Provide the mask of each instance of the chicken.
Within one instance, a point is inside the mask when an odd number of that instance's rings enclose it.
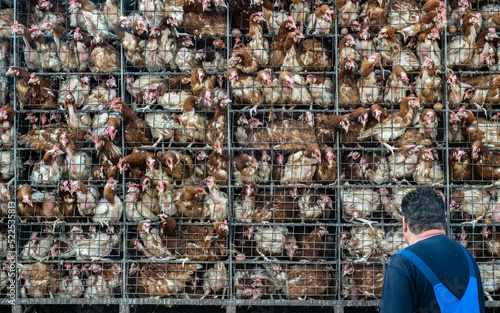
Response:
[[[380,211],[380,194],[373,190],[366,188],[345,188],[341,194],[341,200],[343,208],[343,219],[351,222],[355,220],[369,225],[373,223],[366,219],[369,218],[376,212]]]
[[[467,152],[463,150],[458,147],[455,147],[449,156],[449,177],[452,182],[457,182],[468,181],[472,179],[472,170],[473,172],[472,164],[472,160],[470,156]]]
[[[43,298],[58,294],[59,288],[60,273],[54,269],[52,264],[33,263],[31,264],[18,264],[17,266],[19,273],[19,278],[23,280],[24,284],[20,288],[20,296],[23,298]]]
[[[80,216],[87,216],[91,215],[94,211],[94,209],[99,202],[99,193],[97,189],[93,187],[88,187],[80,181],[71,181],[70,184],[71,193],[75,194],[77,210]]]
[[[224,77],[229,80],[231,85],[232,91],[233,100],[235,104],[247,104],[258,105],[263,102],[261,91],[262,86],[252,77],[245,74],[239,70],[234,68],[232,68],[224,73]]]
[[[91,274],[87,277],[86,282],[87,287],[84,293],[84,298],[111,298],[118,294],[122,284],[122,272],[121,267],[117,263],[100,265],[96,263],[84,264],[81,269],[88,273],[87,269],[91,269]]]
[[[484,292],[488,300],[492,301],[494,300],[492,296],[500,287],[500,281],[498,275],[500,271],[500,264],[495,262],[493,263],[484,263],[478,264],[479,269],[481,276]]]
[[[182,115],[179,117],[179,121],[184,129],[185,134],[191,142],[191,144],[197,141],[205,141],[205,129],[207,122],[207,118],[203,115],[196,113],[195,108],[198,101],[195,96],[190,96],[185,99],[182,111]]]
[[[438,122],[438,118],[435,111],[432,109],[426,109],[415,116],[414,123],[416,127],[406,129],[405,134],[397,140],[396,145],[409,145],[413,144],[419,147],[429,147],[435,142],[437,134]]]
[[[88,52],[87,54],[87,58],[85,62],[81,62],[81,52],[77,50],[77,43],[80,42],[79,49],[83,44],[87,49],[87,53],[90,46],[90,41],[88,37],[85,33],[81,33],[79,29],[74,33],[74,42],[68,42],[64,39],[67,35],[66,30],[61,26],[47,20],[39,27],[42,29],[53,34],[53,38],[57,49],[57,55],[61,63],[62,67],[70,69],[72,71],[85,71],[88,66]],[[77,42],[76,38],[81,39]]]
[[[298,61],[305,71],[327,71],[329,72],[333,70],[333,65],[331,57],[332,52],[327,45],[323,43],[319,40],[312,38],[306,38],[299,47],[298,52]]]
[[[121,98],[116,98],[111,102],[111,107],[120,114],[123,118],[125,129],[125,140],[128,145],[133,146],[138,146],[147,145],[152,143],[152,138],[151,131],[149,127],[143,119],[139,118],[125,102],[121,101]]]
[[[483,142],[479,141],[473,141],[471,148],[471,154],[474,164],[475,173],[484,180],[496,180],[500,179],[500,152],[496,150],[487,151]]]
[[[297,29],[294,31],[288,33],[284,43],[283,48],[284,54],[279,55],[282,57],[276,57],[272,59],[272,67],[280,67],[280,69],[284,71],[297,72],[301,72],[304,70],[302,66],[299,61],[299,56],[297,52],[297,45],[304,37],[300,31]]]
[[[206,178],[209,194],[205,198],[203,208],[203,215],[208,218],[212,221],[221,221],[227,219],[228,213],[228,201],[227,194],[220,191],[220,187],[215,183],[215,178],[211,176]]]
[[[80,27],[91,35],[95,36],[95,35],[99,34],[106,38],[111,38],[116,37],[110,30],[108,27],[107,19],[104,14],[101,14],[95,4],[87,0],[75,0],[70,2],[69,6],[70,18],[70,27]],[[114,17],[118,20],[118,15]]]
[[[298,199],[299,195],[296,187],[292,189],[286,189],[277,191],[272,195],[263,194],[256,197],[256,203],[255,210],[253,213],[252,223],[282,223],[291,222],[295,219],[296,213],[298,210]]]
[[[317,167],[315,175],[315,179],[324,183],[328,183],[333,184],[337,181],[337,156],[333,148],[326,146],[321,152],[321,163]]]
[[[277,70],[280,65],[281,67],[285,52],[284,49],[284,44],[289,33],[294,32],[296,26],[295,22],[292,17],[290,17],[282,21],[279,27],[278,33],[274,39],[271,46],[269,64],[273,70]],[[269,28],[269,21],[268,23],[268,30]],[[264,16],[267,20],[265,13]]]
[[[199,66],[196,56],[194,48],[188,48],[195,45],[191,39],[191,38],[187,37],[177,39],[177,51],[174,62],[181,72],[192,72],[195,67]]]
[[[435,27],[425,31],[418,35],[417,40],[417,54],[419,58],[420,63],[424,63],[426,57],[433,61],[437,69],[442,69],[441,52],[437,39],[440,39],[439,30]]]
[[[329,77],[325,77],[320,75],[314,75],[310,74],[306,76],[306,81],[309,86],[309,88],[314,104],[326,109],[332,107],[333,103],[333,92],[334,86],[332,81]]]
[[[195,69],[194,69],[191,75],[191,86],[193,93],[194,96],[200,97],[204,94],[206,90],[213,90],[215,83],[215,79],[207,74],[206,70],[202,68],[197,68]]]
[[[413,176],[414,180],[419,184],[444,184],[444,175],[441,162],[439,161],[437,151],[432,149],[425,149],[420,151],[414,171]]]
[[[67,93],[71,92],[74,98],[76,107],[80,107],[87,102],[87,98],[90,93],[90,76],[82,76],[76,75],[63,81],[59,85],[58,106],[63,106],[65,105]]]
[[[297,74],[293,74],[287,71],[280,71],[279,78],[280,82],[283,87],[283,93],[285,97],[284,102],[288,104],[297,105],[308,105],[312,106],[313,102],[311,95],[307,87],[307,82],[302,76]]]
[[[341,142],[346,144],[349,143],[353,143],[358,141],[357,139],[360,133],[364,130],[369,118],[369,114],[367,110],[362,107],[358,107],[348,114],[346,115],[349,119],[349,126],[346,131],[346,129],[340,129],[340,138]]]
[[[234,173],[234,177],[236,184],[240,184],[250,182],[254,182],[257,177],[257,160],[253,157],[247,154],[242,154],[234,158],[233,165]]]
[[[144,58],[146,67],[149,72],[153,72],[166,71],[168,65],[171,65],[170,69],[175,68],[174,61],[175,56],[173,52],[175,51],[175,42],[167,37],[164,38],[166,39],[162,42],[163,37],[166,32],[168,37],[169,32],[170,33],[168,29],[164,30],[156,24],[151,27],[149,36],[145,44]],[[160,47],[165,47],[165,49],[161,49]]]
[[[385,232],[378,227],[374,227],[370,226],[354,226],[350,231],[350,235],[343,234],[341,241],[342,252],[344,259],[352,261],[360,259],[365,260],[370,260],[378,258],[382,256],[382,249],[381,245],[385,238]]]
[[[112,143],[105,132],[105,135],[97,136],[94,138],[95,148],[100,149],[101,155],[100,153],[99,163],[102,167],[102,172],[103,176],[99,180],[108,178],[112,177],[117,179],[118,169],[118,164],[123,155],[121,149],[116,145]]]
[[[227,131],[226,127],[227,121],[227,108],[231,100],[230,101],[226,95],[219,103],[215,108],[215,113],[214,117],[207,122],[206,131],[206,142],[212,145],[216,143],[217,141],[221,142],[225,142],[227,139]]]
[[[418,2],[414,0],[404,0],[406,1],[392,2],[390,3],[390,7],[388,15],[388,24],[397,29],[401,29],[406,27],[408,25],[417,23],[421,16],[420,11],[420,6]]]
[[[468,65],[472,59],[474,52],[476,44],[477,35],[475,26],[479,23],[481,16],[480,12],[476,14],[472,13],[466,13],[462,18],[462,34],[452,38],[448,45],[448,49],[447,53],[448,57],[448,67],[451,68],[458,65]]]
[[[257,59],[253,57],[253,53],[251,50],[247,50],[247,48],[242,48],[238,49],[235,49],[231,55],[231,58],[227,62],[227,68],[234,68],[239,70],[246,74],[251,74],[257,71],[258,64]]]
[[[335,4],[340,17],[338,20],[339,27],[345,27],[350,26],[352,22],[357,20],[358,18],[360,8],[358,0],[342,0],[340,1],[336,1]]]
[[[305,151],[299,151],[289,156],[285,165],[281,182],[283,184],[287,184],[306,183],[311,182],[315,173],[317,166],[317,164],[321,163],[321,153],[317,144],[310,144]]]
[[[217,262],[214,266],[210,268],[205,272],[203,274],[204,281],[203,285],[204,295],[200,298],[203,299],[207,296],[212,293],[216,296],[214,297],[217,298],[217,293],[222,290],[222,297],[226,297],[226,290],[228,285],[228,281],[227,272],[224,262]]]
[[[267,275],[265,274],[263,269],[259,267],[256,267],[252,270],[236,270],[233,277],[234,284],[235,290],[235,298],[240,299],[250,299],[257,300],[261,298],[265,294],[267,289],[266,284],[269,284]]]
[[[285,226],[257,226],[255,227],[251,227],[249,232],[252,236],[255,246],[254,246],[256,254],[257,253],[267,261],[268,260],[267,256],[283,256],[283,251],[285,251],[285,255],[292,259],[298,248],[296,244],[296,239]]]
[[[24,68],[11,66],[6,73],[7,77],[11,75],[16,77],[16,89],[18,93],[21,110],[25,106],[31,109],[54,109],[56,106],[57,95],[51,87],[50,82],[45,79],[41,79],[40,77],[36,77],[34,73],[30,75]]]
[[[412,71],[416,70],[419,66],[419,61],[414,53],[408,48],[403,48],[402,43],[399,39],[395,34],[396,31],[394,27],[387,25],[380,30],[377,38],[382,41],[380,46],[382,61],[382,65],[388,65],[397,64],[401,66],[408,71]]]
[[[98,80],[99,85],[94,87],[90,92],[82,109],[83,111],[88,110],[103,110],[109,108],[109,104],[116,98],[118,92],[116,79],[112,76],[108,79],[102,79]]]
[[[43,236],[39,239],[39,233],[35,232],[31,233],[29,240],[23,247],[20,258],[24,260],[32,260],[43,261],[47,259],[50,252],[50,248],[54,241],[54,234],[52,228],[48,226],[44,228]]]
[[[164,153],[159,151],[156,155],[158,160],[160,161],[163,167],[164,172],[175,180],[179,180],[184,181],[191,178],[194,170],[192,158],[188,154],[187,156],[187,151],[177,151],[171,150]]]
[[[409,85],[409,79],[405,70],[402,65],[394,65],[393,68],[392,73],[389,77],[386,83],[386,87],[384,93],[384,102],[391,104],[399,104],[406,95]]]
[[[207,195],[206,190],[202,187],[197,188],[193,186],[187,186],[174,190],[173,201],[181,212],[184,218],[189,218],[190,222],[193,218],[199,220],[204,221],[203,209],[204,199],[204,195]]]
[[[145,66],[145,59],[144,55],[145,47],[145,42],[130,32],[126,31],[125,26],[130,23],[127,17],[120,17],[120,21],[113,27],[115,31],[118,36],[118,38],[122,44],[123,49],[125,58],[128,64],[139,69],[143,69]],[[144,24],[140,23],[142,31],[147,32],[147,27],[143,20]]]
[[[207,174],[215,178],[216,183],[221,184],[227,184],[229,176],[229,162],[230,158],[228,152],[224,150],[221,141],[216,141],[213,146],[213,150],[208,159],[208,163]]]
[[[418,109],[420,105],[420,99],[415,97],[405,97],[400,104],[400,110],[391,114],[391,116],[386,118],[376,125],[361,132],[357,139],[361,141],[370,137],[373,137],[381,142],[392,151],[392,149],[384,143],[396,139],[404,134],[407,128],[411,125],[413,118],[414,110]]]
[[[338,45],[338,50],[339,64],[343,64],[345,60],[347,60],[350,58],[353,62],[351,66],[351,68],[355,68],[356,64],[361,62],[361,57],[358,52],[356,48],[356,42],[354,38],[351,34],[348,34],[341,39]]]
[[[463,188],[453,190],[449,207],[451,213],[456,212],[462,212],[464,216],[460,219],[467,219],[467,224],[471,223],[473,227],[478,222],[485,218],[490,212],[490,193],[486,190],[475,188]]]
[[[335,20],[336,15],[334,10],[327,4],[323,4],[317,8],[314,13],[310,15],[310,20],[307,26],[309,34],[318,35],[327,34],[331,34],[333,24]]]
[[[462,132],[465,136],[470,142],[477,141],[482,141],[485,145],[490,146],[499,146],[498,140],[500,136],[500,132],[498,131],[500,123],[498,119],[498,114],[492,118],[492,121],[488,121],[483,119],[476,119],[474,115],[471,111],[466,110],[462,106],[457,114],[462,121]]]
[[[93,209],[93,222],[98,222],[102,224],[113,223],[119,222],[121,218],[123,209],[122,201],[120,199],[116,194],[117,185],[118,183],[113,178],[109,178],[104,189],[103,194],[103,198],[99,202]]]
[[[373,55],[376,51],[375,37],[375,33],[371,30],[369,25],[363,24],[357,36],[356,45],[356,49],[361,57],[361,59],[363,62],[369,59],[369,57]]]
[[[389,174],[390,179],[407,179],[413,176],[414,170],[417,163],[418,157],[420,150],[416,145],[402,145],[395,153],[388,156]]]
[[[219,52],[218,50],[224,50],[226,47],[225,42],[220,38],[218,38],[213,41],[213,47],[201,49],[196,52],[196,58],[201,61],[203,67],[206,71],[213,72],[223,72],[226,66],[226,60],[225,56],[224,51]]]
[[[57,54],[57,46],[52,42],[48,42],[39,26],[33,24],[29,30],[23,25],[15,21],[12,27],[14,33],[16,33],[22,36],[25,44],[24,51],[28,68],[37,68],[41,71],[46,71],[59,72],[61,69],[61,62]]]
[[[325,114],[320,113],[316,113],[315,116],[316,134],[316,138],[318,142],[325,144],[332,144],[336,137],[336,130],[344,130],[346,133],[349,129],[350,125],[349,116],[347,115]]]
[[[340,95],[339,100],[339,108],[348,109],[353,109],[361,103],[360,96],[357,83],[356,82],[353,71],[355,67],[354,61],[347,55],[347,59],[342,62],[339,77],[338,87]]]
[[[326,219],[330,216],[330,212],[333,208],[332,198],[316,190],[312,189],[306,189],[301,192],[300,198],[298,200],[299,216],[302,222],[311,222],[315,221],[317,222],[321,219]]]
[[[91,47],[90,62],[90,70],[93,72],[105,73],[114,72],[120,72],[120,68],[121,64],[119,52],[113,46],[107,42],[103,38],[99,32],[93,36]]]
[[[128,193],[125,198],[125,202],[127,203],[126,212],[127,219],[135,223],[145,220],[149,220],[155,222],[161,219],[159,217],[161,206],[160,208],[158,195],[156,189],[151,188],[151,179],[145,176],[140,184],[130,184],[128,187]]]
[[[76,107],[75,98],[72,93],[73,91],[71,90],[66,93],[64,107],[68,113],[64,114],[67,121],[71,129],[79,129],[79,127],[82,132],[90,128],[92,121],[90,114],[86,113],[77,113]]]
[[[306,149],[309,142],[314,142],[314,115],[310,112],[307,111],[297,120],[285,118],[279,113],[277,114],[269,113],[269,119],[271,126],[268,126],[268,130],[271,134],[271,141],[278,144],[273,147],[287,150]]]
[[[319,297],[326,294],[334,293],[331,288],[333,274],[332,273],[333,268],[329,265],[291,265],[285,264],[281,265],[277,264],[269,265],[265,264],[270,277],[269,279],[274,287],[278,289],[277,291],[285,293],[290,299],[305,300],[306,298]]]
[[[136,179],[140,178],[146,174],[147,169],[154,170],[156,160],[153,152],[135,149],[128,155],[124,157],[118,162],[117,166],[120,170],[120,174],[124,171],[130,170],[130,177]]]
[[[420,73],[415,81],[415,85],[417,97],[421,98],[422,104],[432,104],[441,101],[441,78],[435,72],[435,65],[433,61],[427,57],[422,65]]]
[[[79,268],[79,264],[74,265],[67,263],[63,265],[66,268],[65,272],[67,271],[68,276],[65,276],[61,279],[59,289],[60,287],[60,292],[58,295],[58,297],[70,299],[73,298],[80,298],[83,293],[84,289],[84,283],[81,278],[81,271]]]
[[[63,132],[59,138],[59,142],[61,146],[61,150],[66,154],[66,158],[65,165],[67,168],[67,172],[70,179],[79,180],[83,180],[88,179],[90,175],[91,165],[92,160],[90,155],[84,152],[77,151],[75,144],[72,139]]]
[[[158,104],[162,106],[164,109],[171,110],[181,110],[184,102],[186,98],[192,95],[191,90],[190,84],[191,80],[189,75],[185,75],[181,76],[177,76],[172,78],[159,87],[157,88],[159,89]]]
[[[44,153],[43,159],[38,162],[33,168],[30,177],[31,181],[36,184],[45,184],[50,185],[58,182],[61,177],[65,171],[64,167],[65,157],[64,152],[60,150],[56,145],[54,148]]]
[[[255,210],[255,199],[258,192],[258,188],[255,183],[251,182],[244,185],[242,189],[241,194],[238,199],[234,201],[234,218],[236,222],[247,223],[253,222],[252,221]]]
[[[405,196],[416,188],[408,187],[394,187],[390,188],[390,192],[387,188],[379,188],[380,193],[380,197],[381,203],[385,212],[394,219],[400,222],[402,221],[401,206],[402,201]]]
[[[135,276],[135,284],[133,284],[133,292],[142,298],[146,298],[150,297],[161,298],[177,296],[187,288],[187,283],[191,281],[195,272],[203,267],[202,265],[193,263],[186,264],[176,263],[165,264],[159,263],[144,263],[142,264],[132,263],[130,267],[129,274],[131,276]]]
[[[379,27],[387,23],[387,16],[388,10],[387,5],[387,1],[383,0],[369,0],[361,5],[359,17],[360,21],[364,24],[367,24],[373,27]]]
[[[161,214],[165,214],[169,216],[177,216],[178,212],[177,206],[173,201],[173,188],[171,184],[165,183],[161,180],[157,182],[158,200],[161,212],[160,217],[161,219]]]
[[[132,104],[134,109],[136,108],[136,104],[147,104],[152,105],[156,101],[157,93],[159,97],[159,90],[158,89],[163,87],[162,85],[166,81],[160,76],[146,75],[142,75],[136,78],[127,74],[126,79],[126,89],[132,96],[134,100]]]
[[[260,23],[266,20],[264,18],[262,12],[258,12],[251,15],[249,21],[249,35],[251,39],[248,45],[252,49],[253,57],[256,61],[258,65],[264,67],[268,65],[269,59],[269,43],[267,39],[263,37],[263,32],[262,27]]]
[[[380,64],[380,56],[375,54],[362,63],[360,72],[361,76],[360,80],[358,80],[357,85],[359,90],[361,103],[364,106],[377,102],[379,97],[379,90],[377,84],[377,78],[375,74],[374,69],[376,65]]]
[[[473,86],[467,84],[461,83],[456,74],[451,73],[447,73],[446,80],[448,87],[448,98],[451,109],[455,109],[459,108],[462,102],[464,101],[467,94],[466,90]],[[450,112],[450,114],[457,114],[454,112]],[[451,119],[449,124],[452,124]],[[456,122],[453,124],[457,124]]]
[[[288,16],[286,12],[282,10],[278,11],[275,11],[273,3],[269,0],[257,0],[252,4],[262,7],[262,12],[266,22],[269,33],[274,34],[278,31],[281,26],[287,19],[294,23],[293,17]]]
[[[404,43],[409,37],[417,36],[420,32],[421,33],[425,32],[433,28],[437,28],[439,32],[443,32],[447,24],[446,11],[439,7],[439,11],[438,9],[431,10],[424,13],[417,23],[411,24],[397,31],[403,35],[403,39]]]
[[[184,14],[184,28],[187,33],[199,37],[203,35],[218,36],[225,36],[227,27],[226,20],[221,14],[208,12],[201,13],[189,12]]]
[[[383,278],[385,271],[384,265],[374,264],[352,263],[350,264],[344,264],[343,269],[343,279],[342,277],[343,284],[342,297],[352,300],[359,300],[361,296],[367,299],[380,299],[382,294]]]

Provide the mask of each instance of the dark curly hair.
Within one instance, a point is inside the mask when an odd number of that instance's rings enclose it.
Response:
[[[445,208],[445,204],[442,198],[431,189],[429,188],[419,188],[412,191],[403,198],[401,206],[402,214],[406,219],[410,231],[415,234],[419,234],[424,231],[434,229],[445,230],[446,225]]]

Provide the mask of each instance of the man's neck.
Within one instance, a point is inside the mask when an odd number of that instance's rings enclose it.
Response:
[[[434,230],[430,230],[424,231],[417,235],[412,236],[409,241],[409,245],[411,245],[417,242],[428,238],[433,236],[440,235],[444,235],[446,234],[445,230],[441,230],[433,229]]]

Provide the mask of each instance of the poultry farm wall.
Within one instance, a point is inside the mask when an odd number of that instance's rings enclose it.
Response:
[[[0,72],[0,106],[10,105],[16,113],[2,113],[0,165],[3,181],[0,185],[2,216],[0,250],[0,304],[9,304],[9,225],[15,225],[16,286],[14,312],[29,304],[117,304],[124,313],[130,305],[223,305],[231,312],[237,306],[326,306],[340,312],[349,307],[378,307],[383,275],[391,255],[405,246],[401,231],[400,201],[413,188],[431,187],[444,198],[449,222],[448,235],[468,248],[480,264],[489,308],[499,306],[500,287],[497,234],[498,214],[498,134],[499,56],[497,30],[500,5],[486,1],[472,1],[462,27],[459,15],[466,9],[445,3],[449,27],[441,26],[443,6],[420,8],[415,1],[387,1],[388,23],[372,15],[371,28],[346,24],[357,17],[354,11],[329,2],[330,9],[319,8],[315,25],[301,7],[315,5],[315,0],[284,7],[293,12],[295,27],[304,31],[275,36],[263,25],[263,36],[256,27],[249,38],[248,23],[251,13],[253,19],[268,19],[267,1],[229,1],[224,9],[214,0],[207,14],[166,0],[169,10],[143,8],[158,1],[97,1],[94,9],[101,17],[93,29],[82,14],[75,14],[76,20],[60,18],[66,13],[89,10],[83,0],[70,2],[1,0],[0,5]],[[95,41],[97,29],[109,45],[91,58],[94,64],[87,65],[83,54],[90,49],[82,33]],[[96,209],[107,205],[116,198],[124,204],[118,219],[95,216]],[[63,122],[79,156],[71,158],[57,130]],[[413,37],[421,15],[434,17],[435,28]],[[186,98],[194,92],[196,123],[186,126]],[[197,67],[205,68],[213,92],[208,94],[193,72]],[[11,65],[26,69],[45,89],[36,89],[36,83],[13,73]],[[115,37],[121,30],[108,27],[120,18],[128,33],[132,27],[138,36]],[[29,28],[34,23],[31,51],[26,47],[21,24]],[[281,60],[272,66],[262,64],[265,42],[270,43],[269,58]],[[117,113],[127,104],[141,120],[132,120]],[[329,31],[322,32],[323,15],[336,17]],[[393,39],[389,24],[412,39],[401,44],[399,34]],[[49,132],[47,125],[55,125],[52,138],[38,137],[37,129]],[[475,48],[469,47],[462,31],[477,36]],[[189,142],[198,124],[217,125],[199,131],[193,143]],[[177,158],[174,174],[169,168],[169,151]],[[108,180],[109,176],[118,180],[113,192]],[[216,231],[227,220],[227,234]],[[146,157],[133,158],[136,146]],[[376,10],[362,1],[361,11]],[[177,18],[161,20],[167,10]],[[114,142],[117,156],[106,152]],[[271,19],[286,20],[277,10]],[[171,227],[171,219],[159,212],[173,216],[178,226]],[[154,46],[161,36],[165,50]],[[217,166],[225,163],[231,164],[224,173]],[[13,203],[17,209],[14,217],[8,215]],[[226,69],[226,64],[251,74]],[[370,63],[379,55],[381,67]],[[204,13],[205,27],[197,19]],[[32,191],[27,201],[24,197],[31,186]],[[23,89],[23,78],[31,89]],[[390,118],[398,114],[404,121]],[[482,140],[486,148],[473,141]]]

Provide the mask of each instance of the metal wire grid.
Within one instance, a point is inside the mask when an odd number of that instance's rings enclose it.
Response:
[[[339,307],[359,304],[368,305],[377,305],[378,301],[362,302],[353,302],[349,301],[335,302],[326,302],[320,300],[316,301],[308,301],[308,304],[315,305],[320,305],[336,303]],[[114,73],[120,76],[121,90],[120,92],[123,99],[125,96],[126,84],[127,80],[125,78],[127,72],[123,70],[129,67],[128,63],[125,62],[123,54],[121,53],[122,57],[121,63],[123,67],[121,73]],[[337,155],[341,160],[340,156],[344,156],[345,154],[339,143],[339,139],[338,137],[335,139],[337,144],[332,146],[336,149]],[[340,238],[342,234],[342,229],[348,230],[352,229],[353,225],[349,224],[345,224],[345,226],[340,227],[336,227],[337,230],[333,231],[339,235],[338,237]],[[230,238],[230,246],[233,242],[232,238],[234,236],[235,238],[238,233],[237,226],[236,224],[231,227]],[[234,257],[230,257],[228,261],[230,270],[229,271],[231,274],[233,271],[233,265],[237,267],[235,262]],[[442,151],[444,155],[441,159],[445,165],[446,164],[448,157],[449,151],[448,149],[443,149]],[[358,287],[358,292],[362,293],[366,297],[370,298],[370,292],[373,293],[373,291],[365,291],[363,287]],[[228,188],[227,192],[228,192],[230,199],[236,199],[236,192],[232,188]],[[341,216],[339,215],[334,218],[337,222],[329,226],[336,226],[341,225]],[[232,147],[232,141],[228,138],[228,148],[230,152],[239,150]],[[338,172],[339,170],[338,177],[341,177],[342,173],[342,163],[343,162],[339,161]],[[447,129],[446,125],[448,124],[448,120],[444,118],[444,121],[445,127],[443,127],[444,135],[446,135]],[[230,112],[229,116],[233,116],[237,112],[239,113],[240,111],[233,110],[231,106],[229,112]],[[229,281],[230,286],[236,286],[234,281],[234,277],[230,277]],[[338,286],[342,282],[344,278],[337,277],[335,280]],[[444,46],[444,51],[446,51],[447,34],[445,30],[445,39],[443,40]],[[341,204],[341,197],[339,196],[334,198],[337,204]],[[354,274],[352,274],[351,283],[354,282],[354,284],[358,280]],[[125,178],[122,185],[123,189],[123,194],[127,193],[125,189],[126,183],[125,185],[126,178]],[[335,81],[339,80],[338,79],[334,72],[330,73]],[[446,187],[446,193],[450,196],[453,191]],[[240,301],[238,303],[242,304],[257,303],[253,301],[249,302]],[[334,113],[338,113],[343,112],[338,110],[338,104],[336,104]],[[359,270],[352,273],[368,273],[370,272],[365,270],[359,271]],[[445,116],[448,116],[449,110],[446,106],[445,111],[444,109]],[[290,301],[289,304],[298,304],[303,302]],[[444,87],[445,90],[444,97],[447,98],[448,93],[446,92],[447,86]],[[448,140],[443,140],[445,144],[446,148],[448,148]],[[123,281],[126,282],[127,278],[126,279],[127,274],[124,274]],[[275,303],[273,302],[267,302],[264,300],[260,302],[264,304],[267,303]],[[367,265],[361,265],[365,267],[372,267],[368,262]],[[337,42],[335,39],[335,51],[337,51]],[[275,187],[272,183],[270,186],[270,191]],[[228,125],[230,125],[232,119],[228,118]],[[447,174],[445,174],[446,182],[449,179]],[[122,263],[126,258],[124,253],[123,255]],[[346,263],[341,265],[343,269],[345,265],[350,265]],[[336,188],[340,188],[341,187],[338,182]],[[127,222],[125,227],[127,230],[129,224]],[[45,301],[41,299],[36,299],[41,301],[39,302],[41,303]],[[337,36],[332,36],[331,38],[337,39]],[[339,253],[343,253],[341,249],[338,249]],[[124,248],[125,246],[126,240],[124,237]],[[326,293],[330,295],[334,295],[334,293],[328,293]],[[185,302],[188,303],[196,303],[193,301],[191,302]],[[335,33],[338,34],[337,27]],[[14,41],[14,46],[16,46],[16,41]],[[160,302],[158,301],[152,300],[150,301],[156,302]],[[490,302],[490,304],[494,305],[494,302]],[[130,268],[124,266],[121,268]],[[267,291],[263,294],[269,294]],[[109,300],[108,299],[109,303],[114,302]],[[16,56],[14,56],[15,61],[16,63]],[[177,300],[178,303],[181,303],[181,301]],[[227,40],[228,44],[231,40]],[[235,193],[233,198],[232,193]],[[303,231],[304,235],[307,232]],[[323,71],[320,75],[324,74]],[[444,62],[446,66],[446,61],[444,61]],[[337,64],[337,67],[341,64]],[[233,156],[232,152],[230,156]],[[246,264],[244,268],[247,268]],[[251,269],[251,266],[247,267]],[[348,268],[344,269],[348,271]],[[382,272],[381,270],[376,272]],[[203,303],[209,303],[208,301]],[[233,36],[227,36],[230,37],[235,37]],[[383,187],[388,187],[386,186],[380,186]],[[479,110],[475,112],[480,112]],[[332,144],[334,141],[332,139]],[[16,142],[16,147],[18,146]],[[122,150],[124,147],[122,145]],[[378,265],[373,265],[374,267]],[[141,303],[146,303],[146,301]],[[127,150],[123,150],[124,152]],[[443,168],[447,168],[446,166]],[[296,225],[299,227],[301,226]],[[337,60],[337,58],[334,59]],[[234,120],[233,123],[234,126]],[[123,133],[122,136],[123,139]],[[238,152],[235,153],[238,154]],[[232,169],[229,170],[232,171]],[[382,225],[385,226],[385,224]],[[125,286],[125,284],[122,285]],[[377,294],[377,292],[374,293]],[[228,52],[229,54],[229,49]],[[130,73],[131,74],[134,72]],[[373,149],[376,150],[378,149]],[[16,185],[17,187],[17,182]],[[301,233],[303,232],[298,232]],[[193,294],[194,296],[194,291]]]

